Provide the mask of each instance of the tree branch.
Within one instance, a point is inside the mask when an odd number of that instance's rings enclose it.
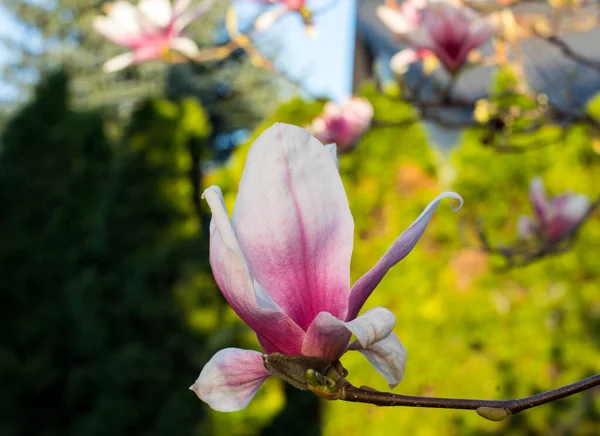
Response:
[[[362,388],[358,388],[347,382],[343,385],[338,399],[344,401],[366,403],[381,406],[396,406],[475,410],[480,416],[493,421],[500,421],[513,414],[554,401],[600,386],[600,374],[595,375],[571,384],[539,394],[523,398],[507,400],[486,400],[451,398],[439,398],[402,395]]]

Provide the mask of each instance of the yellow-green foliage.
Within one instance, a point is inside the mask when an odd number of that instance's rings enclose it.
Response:
[[[352,272],[353,282],[369,269],[434,196],[450,187],[465,198],[465,207],[458,213],[452,213],[449,200],[441,204],[424,236],[412,253],[389,273],[364,307],[385,306],[397,315],[396,332],[409,351],[405,379],[394,391],[410,395],[447,396],[497,399],[524,396],[563,385],[598,372],[600,368],[600,256],[600,223],[597,217],[583,227],[573,251],[524,268],[501,273],[496,270],[498,262],[479,251],[472,227],[477,215],[483,218],[493,244],[514,240],[518,215],[531,212],[528,197],[529,180],[541,174],[551,194],[569,190],[599,196],[600,157],[593,150],[584,129],[572,128],[563,142],[523,154],[500,154],[479,144],[481,133],[467,132],[462,145],[454,152],[451,161],[457,175],[451,186],[441,186],[435,155],[427,146],[421,127],[415,126],[374,128],[363,138],[356,150],[340,157],[340,169],[356,224]],[[600,401],[587,393],[511,417],[500,423],[489,422],[469,411],[398,408],[380,408],[363,404],[324,401],[323,430],[324,435],[460,435],[473,434],[544,435],[565,434],[592,435],[600,433]],[[223,187],[227,205],[231,209],[250,142],[238,150],[226,167],[210,175],[205,182]],[[385,382],[359,353],[349,353],[342,359],[352,383],[387,390]],[[304,126],[319,112],[321,105],[295,101],[285,105],[259,128],[254,136],[277,120]],[[366,89],[365,94],[375,106],[375,119],[400,120],[412,116],[409,108]],[[269,389],[281,389],[273,384],[259,394],[267,397]],[[249,418],[257,409],[240,412]]]

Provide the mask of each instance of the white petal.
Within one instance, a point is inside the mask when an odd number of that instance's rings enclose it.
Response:
[[[110,59],[103,66],[103,72],[109,73],[117,71],[127,67],[135,63],[135,58],[134,53],[128,52]]]
[[[337,155],[337,146],[335,143],[332,143],[325,145],[325,148],[329,151],[333,158],[337,168],[338,168],[339,171],[339,161]]]
[[[140,14],[136,8],[128,2],[124,1],[117,1],[111,5],[107,15],[111,19],[120,25],[123,30],[132,35],[139,34],[141,30],[140,23]]]
[[[570,195],[563,208],[560,212],[566,219],[574,223],[578,222],[587,214],[590,204],[590,199],[586,195],[581,194],[577,195]]]
[[[409,23],[403,15],[398,8],[394,8],[383,5],[379,5],[376,10],[377,15],[379,18],[387,28],[398,35],[405,35],[409,33],[414,27],[414,25]]]
[[[184,37],[178,37],[171,39],[170,44],[171,48],[180,52],[186,56],[191,59],[195,58],[199,54],[199,49],[195,42],[188,38]]]
[[[393,56],[390,61],[390,67],[394,73],[398,75],[402,75],[406,73],[408,69],[410,64],[417,62],[421,59],[420,58],[416,51],[411,49],[404,49]]]
[[[403,378],[407,355],[405,348],[394,333],[392,333],[384,339],[367,347],[363,348],[354,342],[351,348],[362,353],[372,365],[386,380],[391,389],[398,385]]]
[[[272,8],[263,13],[257,17],[254,23],[254,29],[259,32],[265,31],[271,27],[276,21],[288,12],[288,8]]]
[[[98,16],[92,21],[92,25],[96,31],[106,38],[117,44],[124,46],[129,46],[129,42],[132,38],[131,34],[121,27],[118,23],[111,19],[104,16]]]
[[[141,0],[138,5],[138,9],[156,26],[164,28],[168,26],[172,19],[173,11],[169,0]]]
[[[203,401],[215,410],[223,412],[231,412],[243,409],[248,405],[262,384],[270,374],[264,366],[262,354],[256,351],[228,348],[217,352],[203,368],[197,380],[190,388]]]
[[[189,9],[190,3],[188,0],[181,0],[176,3],[173,9],[173,20],[174,18],[173,27],[174,31],[178,34],[188,25],[206,13],[211,7],[215,0],[205,0],[199,5],[193,9]]]
[[[535,225],[531,217],[525,215],[521,215],[518,219],[517,224],[517,233],[520,239],[527,239],[533,236],[535,229]]]

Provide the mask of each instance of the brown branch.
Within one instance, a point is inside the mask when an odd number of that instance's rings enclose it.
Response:
[[[507,400],[487,400],[452,398],[440,398],[402,395],[362,388],[358,388],[347,382],[342,385],[338,399],[344,401],[366,403],[381,406],[395,406],[474,410],[481,416],[492,421],[500,421],[513,414],[570,396],[600,386],[600,374],[595,375],[571,384],[539,394],[523,398]]]
[[[536,36],[537,36],[549,43],[560,49],[563,54],[564,55],[578,63],[579,63],[593,69],[600,73],[600,62],[588,58],[575,52],[568,44],[556,35],[546,36],[543,35],[538,32],[535,32]]]

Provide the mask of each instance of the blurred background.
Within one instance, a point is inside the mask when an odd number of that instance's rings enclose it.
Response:
[[[402,47],[375,21],[375,7],[383,2],[366,0],[313,0],[317,39],[309,38],[299,17],[287,16],[255,40],[256,47],[276,65],[272,71],[255,67],[243,49],[222,60],[204,63],[145,63],[107,75],[101,64],[123,50],[95,32],[90,22],[101,13],[102,1],[66,0],[3,0],[0,9],[0,436],[217,435],[587,435],[600,435],[600,391],[596,389],[516,415],[500,423],[485,421],[473,412],[381,407],[321,400],[271,377],[245,411],[216,413],[188,390],[204,365],[219,349],[232,346],[259,349],[254,333],[231,311],[214,283],[208,262],[209,210],[199,196],[208,185],[221,185],[231,211],[248,148],[261,131],[278,121],[306,127],[322,112],[325,101],[340,102],[354,94],[367,98],[375,110],[372,126],[357,144],[340,156],[340,169],[355,221],[355,244],[352,266],[352,282],[369,269],[437,194],[450,188],[463,196],[466,206],[456,215],[443,203],[416,249],[387,275],[364,309],[384,305],[397,315],[396,332],[409,352],[405,378],[394,392],[416,395],[501,399],[532,395],[600,373],[600,214],[589,216],[570,249],[519,268],[503,269],[504,260],[483,250],[476,228],[482,222],[490,243],[498,245],[516,240],[518,216],[533,213],[528,194],[530,179],[541,175],[551,195],[570,191],[600,197],[600,138],[586,126],[574,121],[520,138],[521,146],[544,139],[546,146],[505,154],[489,146],[489,131],[476,127],[449,127],[420,116],[415,106],[387,88],[396,79],[388,66],[390,57]],[[560,50],[524,40],[525,75],[536,89],[565,110],[600,120],[600,111],[588,103],[600,89],[600,72],[566,58]],[[457,81],[457,95],[483,99],[489,89],[507,90],[514,78],[506,68],[479,68]],[[218,0],[206,15],[189,27],[188,34],[202,49],[228,43],[223,18],[229,2]],[[385,382],[360,355],[342,358],[352,383],[387,391]],[[591,59],[600,59],[596,26],[564,36]],[[251,28],[259,6],[239,2],[240,30]],[[445,119],[471,119],[472,112],[446,108]],[[404,80],[416,82],[421,67],[410,69]],[[564,94],[569,79],[574,93]]]

